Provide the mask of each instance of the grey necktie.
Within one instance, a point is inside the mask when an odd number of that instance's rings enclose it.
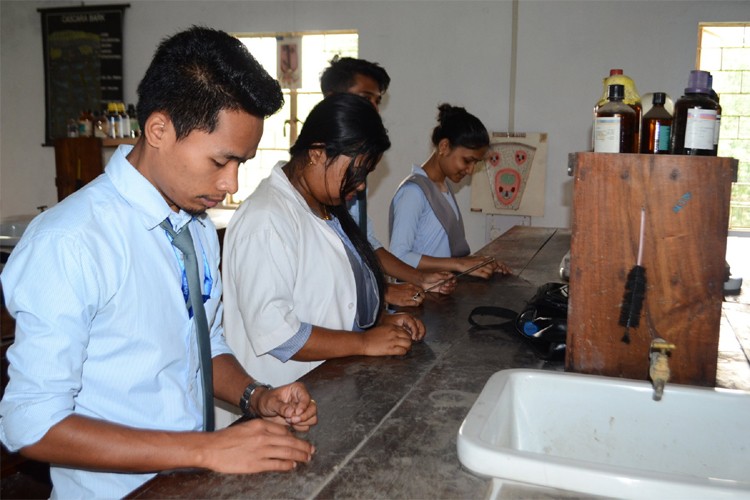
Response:
[[[204,416],[204,430],[211,433],[214,429],[213,394],[212,367],[210,339],[208,324],[203,304],[199,270],[195,249],[187,223],[180,232],[176,233],[172,227],[170,222],[168,218],[159,225],[172,236],[172,244],[184,255],[184,262],[188,285],[190,301],[196,326],[199,351],[200,355],[200,368],[202,376],[204,404],[203,412]]]

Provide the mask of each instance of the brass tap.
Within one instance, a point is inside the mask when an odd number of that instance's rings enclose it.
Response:
[[[656,338],[651,342],[649,354],[650,362],[649,376],[652,382],[654,388],[653,399],[656,401],[660,401],[663,395],[664,388],[670,377],[670,370],[668,362],[669,354],[677,347],[673,344],[668,342],[661,338]]]

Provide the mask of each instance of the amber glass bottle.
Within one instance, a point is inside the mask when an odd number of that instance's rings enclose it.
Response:
[[[603,93],[594,110],[595,116],[599,107],[607,103],[609,94],[609,86],[615,84],[623,85],[624,89],[623,102],[631,107],[636,113],[636,148],[635,152],[638,152],[638,144],[640,137],[640,128],[642,113],[642,104],[640,95],[632,78],[624,74],[622,69],[618,68],[610,69],[609,77],[604,78],[603,83]]]
[[[716,156],[718,151],[714,144],[718,142],[716,135],[717,128],[716,123],[721,114],[721,107],[711,96],[711,90],[709,82],[710,75],[707,71],[693,70],[690,75],[688,86],[685,90],[685,94],[675,102],[673,126],[670,141],[670,153],[682,155]]]
[[[647,154],[669,154],[671,129],[673,118],[671,114],[663,107],[666,100],[666,94],[662,92],[654,92],[652,100],[653,106],[643,117],[641,124],[640,152]]]
[[[623,103],[624,86],[619,84],[609,86],[608,102],[598,108],[594,125],[594,152],[603,153],[637,153],[638,124],[635,111],[628,105]]]

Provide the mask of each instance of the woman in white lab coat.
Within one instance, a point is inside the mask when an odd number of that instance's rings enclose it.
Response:
[[[275,386],[294,381],[328,359],[353,355],[402,355],[409,351],[413,342],[423,339],[424,325],[407,313],[388,314],[383,311],[384,279],[373,250],[345,208],[345,201],[363,189],[367,174],[373,170],[390,143],[378,112],[364,98],[349,94],[338,94],[326,98],[311,111],[294,146],[289,163],[276,165],[271,174],[241,206],[231,220],[226,233],[223,257],[225,334],[228,343],[240,361],[254,378]]]

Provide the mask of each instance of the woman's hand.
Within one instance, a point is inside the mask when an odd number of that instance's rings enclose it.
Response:
[[[496,273],[505,275],[508,274],[512,274],[510,268],[506,265],[493,260],[485,265],[469,273],[469,275],[485,279],[488,279]],[[458,258],[459,263],[458,268],[458,272],[463,272],[487,260],[488,256],[477,255]]]
[[[410,332],[402,326],[395,324],[390,324],[381,320],[381,323],[367,330],[361,334],[363,343],[363,354],[367,356],[373,356],[404,355],[411,349],[412,341]]]
[[[422,289],[417,286],[410,283],[401,283],[395,284],[389,283],[386,288],[385,299],[387,303],[395,306],[406,307],[412,307],[421,305],[424,299]]]
[[[421,341],[424,338],[426,330],[422,321],[407,313],[395,313],[391,314],[384,314],[381,318],[380,325],[391,325],[398,326],[409,332],[411,340],[415,342]]]
[[[269,390],[261,387],[256,390],[258,394],[254,407],[257,414],[274,422],[291,426],[297,431],[306,432],[309,428],[317,423],[317,406],[302,383],[297,382]]]
[[[422,279],[421,285],[424,290],[430,289],[430,292],[439,293],[445,295],[451,295],[455,290],[457,285],[457,281],[452,273],[445,271],[439,272],[423,272],[421,277]],[[434,286],[440,283],[442,283],[438,286]]]

